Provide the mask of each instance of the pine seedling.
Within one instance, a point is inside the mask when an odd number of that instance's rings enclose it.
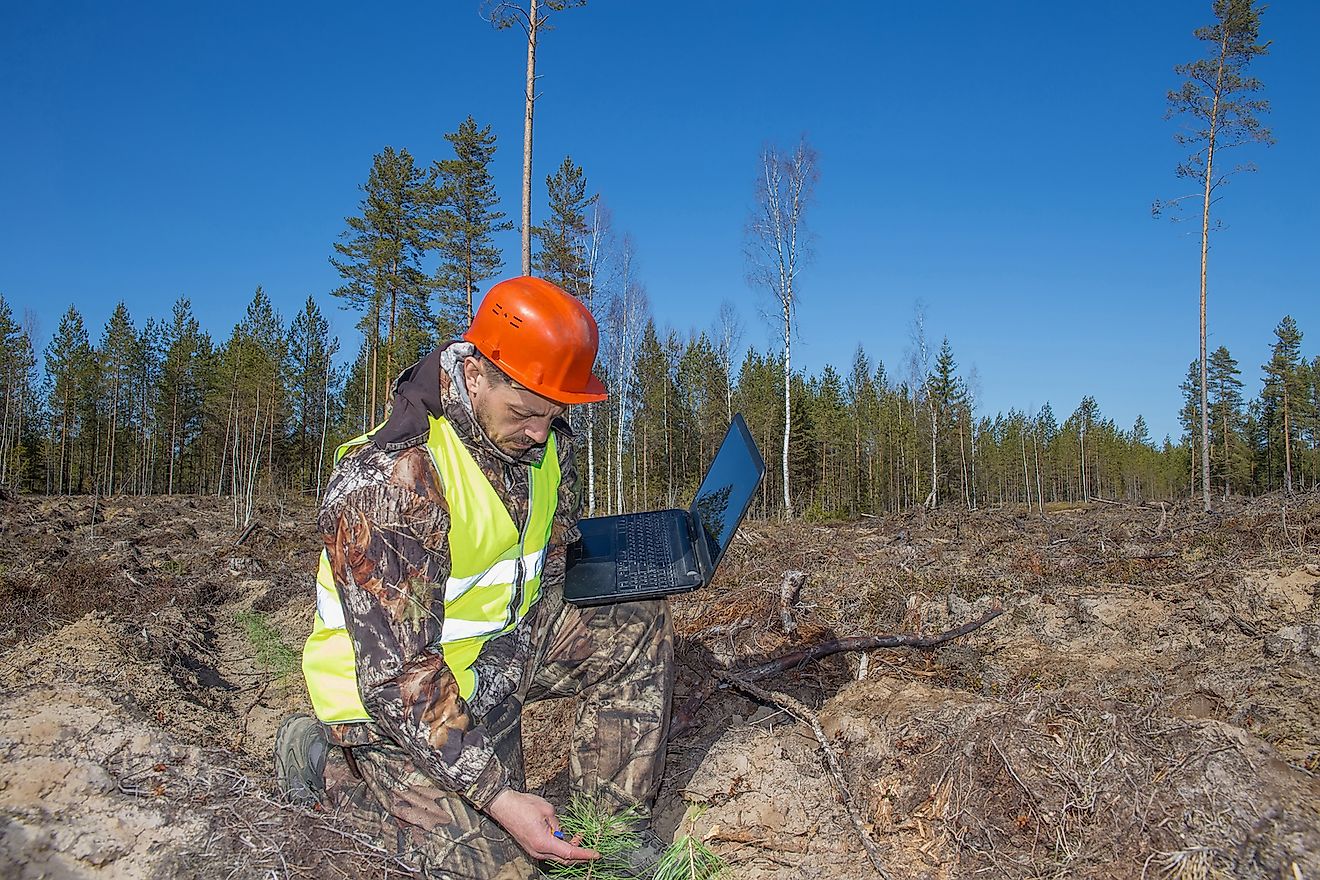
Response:
[[[681,837],[668,847],[660,857],[653,880],[718,880],[723,877],[728,867],[727,863],[701,841],[688,834]]]
[[[569,880],[630,880],[635,876],[628,855],[639,847],[641,842],[633,826],[642,817],[635,806],[616,812],[610,806],[592,798],[575,795],[560,817],[560,826],[566,837],[582,834],[581,845],[601,853],[601,858],[594,861],[569,864],[552,864],[548,866],[552,876]]]
[[[727,863],[693,834],[696,821],[705,811],[705,805],[691,805],[684,819],[688,831],[665,849],[657,863],[653,880],[720,880],[728,869]]]

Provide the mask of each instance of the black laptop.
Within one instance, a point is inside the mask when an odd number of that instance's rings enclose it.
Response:
[[[564,592],[567,601],[584,606],[654,598],[689,591],[709,583],[747,510],[764,474],[764,462],[740,413],[733,420],[688,510],[675,509],[581,519],[579,525],[583,540],[570,546]]]

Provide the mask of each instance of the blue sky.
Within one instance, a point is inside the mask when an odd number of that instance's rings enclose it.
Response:
[[[801,277],[799,364],[816,373],[828,362],[845,370],[859,342],[893,373],[903,370],[915,302],[923,302],[931,337],[948,336],[963,373],[976,367],[982,413],[1051,404],[1062,419],[1089,392],[1121,426],[1143,413],[1156,437],[1177,432],[1178,386],[1197,350],[1198,226],[1151,219],[1150,202],[1188,191],[1172,172],[1182,153],[1162,112],[1174,65],[1200,54],[1190,31],[1209,20],[1210,0],[1145,3],[640,3],[596,1],[560,16],[541,46],[536,151],[539,217],[544,175],[570,153],[636,244],[656,319],[681,330],[709,327],[723,298],[736,304],[750,345],[769,346],[774,330],[758,316],[768,301],[746,285],[742,242],[759,151],[767,141],[787,146],[805,133],[820,155],[820,185],[808,217],[817,256]],[[354,319],[327,295],[339,280],[326,258],[358,201],[374,153],[391,144],[428,161],[444,155],[443,135],[470,113],[500,137],[494,172],[508,214],[518,214],[524,44],[516,32],[497,32],[479,17],[477,0],[411,4],[4,4],[0,19],[0,290],[17,313],[35,312],[43,341],[72,302],[96,335],[120,298],[140,324],[186,293],[212,335],[225,337],[260,283],[287,317],[312,293],[352,349]],[[1262,31],[1273,47],[1253,69],[1266,85],[1277,146],[1249,153],[1261,170],[1235,179],[1217,208],[1228,227],[1211,242],[1210,346],[1228,345],[1253,396],[1277,321],[1287,312],[1299,320],[1308,356],[1320,352],[1320,170],[1320,3],[1280,0],[1266,11]],[[504,239],[508,273],[517,271],[517,240]]]

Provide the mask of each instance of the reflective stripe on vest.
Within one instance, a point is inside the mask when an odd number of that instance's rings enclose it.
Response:
[[[539,599],[541,576],[558,496],[560,472],[553,432],[540,466],[529,466],[529,519],[518,529],[496,492],[446,420],[431,418],[427,446],[440,478],[451,520],[448,538],[452,573],[444,586],[444,617],[438,645],[464,699],[471,699],[478,686],[472,666],[484,642],[513,629]],[[304,648],[303,669],[317,717],[329,724],[370,721],[358,691],[352,642],[346,630],[343,607],[335,584],[327,553],[323,552],[318,569],[313,631]],[[369,433],[344,444],[336,451],[336,463],[352,447],[369,442]]]

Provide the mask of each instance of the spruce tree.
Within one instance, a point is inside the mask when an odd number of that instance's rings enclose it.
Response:
[[[311,295],[290,324],[287,346],[287,387],[292,430],[290,462],[294,484],[300,491],[309,491],[319,485],[324,429],[328,419],[328,394],[332,376],[331,361],[338,342],[329,338],[329,325]]]
[[[51,417],[51,458],[58,462],[55,483],[56,492],[80,492],[84,488],[87,472],[87,446],[84,428],[90,407],[94,407],[96,390],[94,361],[83,318],[74,306],[70,306],[63,316],[45,352],[45,369],[49,380],[50,396],[48,407]]]
[[[1220,473],[1223,483],[1225,501],[1231,492],[1231,485],[1238,472],[1241,459],[1240,449],[1241,441],[1240,437],[1243,401],[1241,392],[1242,382],[1237,378],[1240,374],[1237,363],[1226,347],[1220,346],[1211,354],[1207,371],[1212,419],[1210,443],[1220,457]]]

